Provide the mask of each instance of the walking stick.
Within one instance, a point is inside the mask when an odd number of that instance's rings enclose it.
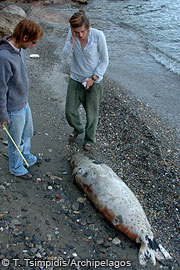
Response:
[[[29,164],[28,163],[21,152],[13,139],[5,126],[4,124],[3,128],[6,132],[13,143],[20,154],[24,161],[27,166],[28,168],[29,166]]]

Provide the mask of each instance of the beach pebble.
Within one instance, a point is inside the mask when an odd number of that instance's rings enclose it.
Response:
[[[38,250],[38,248],[31,248],[30,251],[35,254],[36,254],[36,253]]]
[[[11,225],[14,226],[21,226],[22,224],[19,220],[15,219],[11,221]]]
[[[95,223],[95,218],[92,216],[88,216],[86,220],[88,224],[92,224]]]
[[[76,202],[72,204],[72,210],[77,211],[79,210],[79,204],[80,203]]]
[[[96,243],[99,245],[103,244],[104,240],[102,239],[98,239],[97,238]]]
[[[112,241],[113,244],[115,245],[119,245],[121,242],[119,238],[115,237]]]
[[[51,241],[52,239],[52,238],[51,234],[47,234],[48,241]]]
[[[86,198],[80,197],[76,200],[79,202],[84,204],[87,200]]]

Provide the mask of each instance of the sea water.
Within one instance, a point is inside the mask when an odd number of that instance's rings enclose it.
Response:
[[[122,86],[122,87],[144,103],[148,105],[172,127],[176,129],[180,129],[180,72],[180,0],[150,0],[146,1],[142,0],[126,0],[122,1],[114,0],[91,1],[91,6],[88,10],[89,17],[95,26],[103,30],[106,36],[109,50],[110,62],[108,71],[108,75]]]
[[[109,53],[110,63],[106,73],[106,76],[114,81],[128,93],[145,104],[151,107],[153,111],[165,121],[169,127],[180,130],[180,71],[180,0],[111,0],[89,0],[87,5],[82,5],[79,7],[84,9],[90,20],[91,26],[99,29],[103,31],[106,37]],[[77,6],[63,6],[66,12],[70,16],[77,11]]]

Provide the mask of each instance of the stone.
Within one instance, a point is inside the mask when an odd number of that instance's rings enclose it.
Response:
[[[95,224],[91,224],[88,226],[90,230],[94,231],[95,229]]]
[[[38,250],[38,248],[31,248],[30,250],[33,254],[37,254],[36,253]]]
[[[84,226],[87,224],[86,219],[80,219],[78,223]]]
[[[72,210],[77,211],[79,210],[79,204],[80,203],[76,202],[72,204]]]
[[[74,2],[77,2],[81,4],[88,4],[88,0],[74,0]]]
[[[23,212],[27,212],[28,210],[28,208],[24,207],[22,207],[21,210]]]
[[[78,197],[77,201],[83,204],[87,201],[87,199],[82,197]]]
[[[47,225],[51,225],[50,224],[49,220],[47,220],[45,221]]]
[[[99,252],[104,253],[106,252],[106,249],[102,247],[99,249]]]
[[[92,216],[88,216],[87,218],[87,222],[88,224],[92,224],[95,223],[95,218]]]
[[[103,239],[98,239],[97,238],[96,243],[99,245],[103,244],[104,239],[103,241]]]
[[[21,16],[22,17],[26,17],[26,15],[25,11],[21,8],[15,5],[10,5],[3,9],[5,12]]]
[[[19,220],[15,219],[11,221],[11,225],[14,226],[21,226],[22,224]]]
[[[104,243],[103,241],[103,245],[106,249],[107,248],[111,246],[111,243],[109,241],[105,241]]]
[[[87,237],[91,236],[91,231],[88,229],[84,231],[84,235],[89,236]]]
[[[119,238],[115,237],[112,241],[113,244],[115,245],[119,245],[121,242]]]
[[[24,19],[25,18],[21,16],[16,14],[11,14],[11,15],[7,12],[3,10],[0,10],[0,38],[4,37],[5,36],[10,35],[12,34],[15,27],[22,19]]]
[[[34,244],[31,242],[25,242],[25,245],[30,248],[34,248]]]
[[[45,6],[51,5],[51,2],[49,0],[45,0],[43,4]]]
[[[51,234],[47,234],[48,241],[51,241],[52,239],[52,238]]]

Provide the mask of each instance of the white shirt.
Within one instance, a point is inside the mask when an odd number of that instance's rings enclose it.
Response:
[[[105,37],[102,31],[90,27],[89,37],[88,35],[88,41],[84,49],[82,50],[80,42],[77,36],[73,47],[70,41],[72,36],[71,28],[69,30],[66,42],[64,47],[62,53],[63,58],[67,58],[68,55],[72,52],[73,54],[70,77],[74,80],[81,82],[87,78],[88,78],[95,74],[99,77],[96,82],[100,82],[101,81],[109,63],[108,53],[106,41]]]

